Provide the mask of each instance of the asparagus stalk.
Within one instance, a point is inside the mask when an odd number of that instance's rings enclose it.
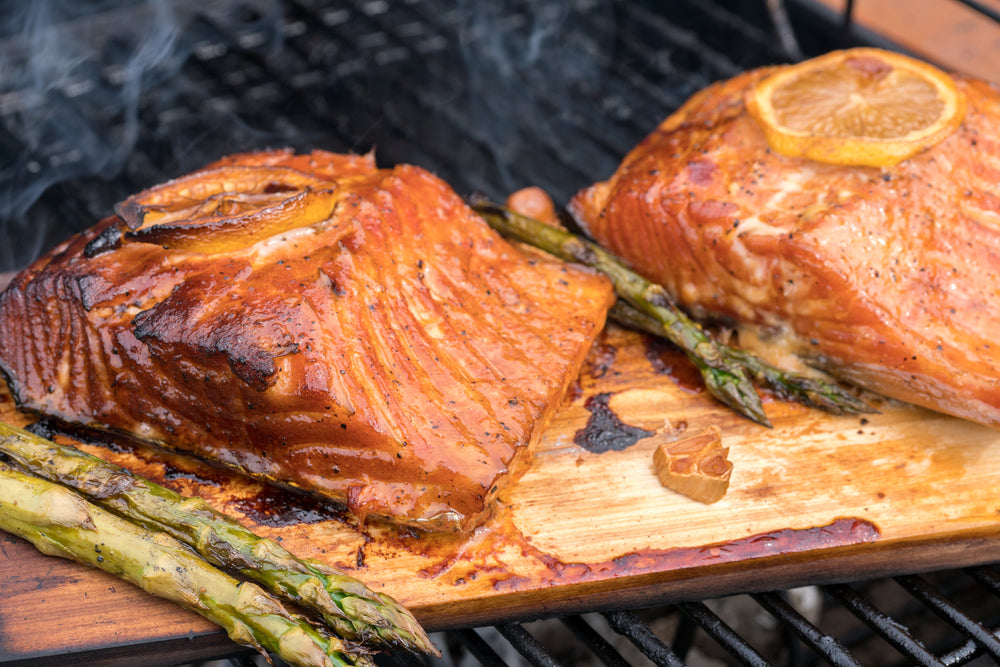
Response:
[[[287,611],[278,600],[251,582],[241,582],[208,564],[171,536],[140,527],[92,504],[70,489],[15,470],[0,462],[0,528],[27,539],[44,553],[65,558],[96,567],[130,582],[157,596],[170,600],[203,616],[224,628],[233,641],[261,652],[269,651],[291,665],[332,667],[374,664],[365,653],[335,638],[322,635],[308,623]]]
[[[191,547],[211,564],[256,582],[274,594],[319,614],[337,636],[374,648],[399,649],[440,656],[422,628],[409,612],[389,596],[372,591],[360,581],[316,560],[298,558],[272,540],[258,536],[231,518],[217,511],[200,498],[186,497],[76,448],[60,445],[23,430],[0,423],[0,453],[24,471],[78,491],[102,507],[151,530],[163,531]]]
[[[766,387],[782,400],[794,401],[835,414],[858,414],[874,412],[869,405],[840,386],[818,378],[779,369],[747,351],[718,343],[721,353],[732,363],[741,364],[748,374],[758,385]],[[657,335],[664,336],[663,325],[622,301],[618,301],[611,309],[611,317],[623,325]]]
[[[564,260],[577,262],[599,270],[610,278],[622,303],[627,304],[627,311],[621,305],[614,312],[625,313],[631,321],[625,324],[645,329],[666,338],[678,346],[699,370],[710,393],[723,403],[745,417],[766,426],[770,425],[752,380],[770,387],[780,396],[839,413],[868,412],[869,407],[839,386],[801,375],[782,372],[750,354],[718,343],[679,308],[665,288],[649,281],[626,267],[621,260],[600,246],[562,229],[546,224],[487,201],[473,200],[473,208],[496,230],[504,235],[539,248]]]
[[[662,286],[652,283],[624,266],[622,262],[604,248],[557,227],[546,224],[487,201],[475,200],[472,206],[494,229],[504,235],[539,248],[564,260],[577,262],[599,270],[610,278],[619,297],[627,301],[639,311],[662,324],[662,335],[679,347],[700,371],[708,391],[724,404],[759,424],[770,426],[755,387],[739,364],[733,364],[726,360],[716,342],[674,304],[672,297]]]

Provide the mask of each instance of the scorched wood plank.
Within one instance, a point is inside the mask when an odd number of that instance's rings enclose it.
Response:
[[[401,600],[431,630],[588,609],[650,605],[675,600],[994,561],[1000,535],[1000,498],[993,492],[1000,477],[1000,432],[889,401],[877,401],[878,415],[836,417],[772,400],[764,404],[775,428],[761,428],[719,407],[700,389],[686,360],[662,344],[613,326],[603,333],[569,398],[550,424],[527,472],[501,497],[500,515],[470,535],[430,535],[373,523],[361,525],[340,510],[183,458],[130,447],[84,443],[83,448],[185,493],[200,495],[300,555],[328,561]],[[41,555],[9,536],[0,555],[0,659],[11,660],[58,652],[91,652],[103,646],[142,644],[147,648],[189,636],[222,638],[200,619],[89,569]],[[630,438],[628,426],[679,434],[717,423],[734,466],[729,493],[717,504],[703,505],[660,487],[651,462],[656,443]],[[0,394],[0,418],[20,426],[34,419],[16,411],[8,394]]]

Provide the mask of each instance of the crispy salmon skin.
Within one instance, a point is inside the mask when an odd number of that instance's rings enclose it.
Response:
[[[63,244],[16,276],[0,297],[0,365],[20,406],[73,423],[128,433],[140,439],[240,469],[251,475],[346,503],[354,512],[433,530],[468,531],[482,521],[558,405],[605,320],[614,293],[606,279],[583,268],[525,254],[499,237],[441,180],[414,165],[377,170],[371,157],[273,151],[232,156],[194,173],[137,194],[117,207],[117,214]]]
[[[610,179],[578,192],[570,204],[571,213],[595,239],[653,281],[664,284],[685,307],[702,316],[723,318],[786,333],[796,353],[842,378],[891,397],[989,425],[1000,426],[1000,348],[993,339],[1000,328],[1000,92],[993,84],[960,76],[954,77],[968,104],[964,122],[950,137],[893,167],[846,167],[783,156],[773,152],[743,103],[746,92],[771,69],[748,72],[700,91],[630,152]]]

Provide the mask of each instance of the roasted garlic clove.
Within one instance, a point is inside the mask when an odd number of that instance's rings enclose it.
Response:
[[[656,434],[650,437],[661,440],[654,453],[654,469],[663,486],[703,503],[710,504],[719,501],[727,492],[733,465],[728,459],[729,449],[722,446],[720,428],[712,425],[693,435],[667,442],[665,434]]]

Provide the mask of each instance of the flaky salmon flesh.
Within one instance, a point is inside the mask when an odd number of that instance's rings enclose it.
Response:
[[[73,423],[130,434],[138,439],[234,467],[253,476],[346,503],[354,512],[433,530],[467,531],[488,517],[499,491],[516,475],[580,367],[614,297],[608,280],[586,269],[525,253],[497,236],[442,180],[415,166],[376,169],[372,157],[277,151],[234,156],[125,200],[114,215],[58,247],[16,276],[0,297],[0,365],[20,407]]]
[[[745,108],[743,95],[772,69],[750,71],[699,92],[630,152],[611,178],[579,192],[569,205],[572,213],[589,234],[648,278],[666,285],[683,306],[702,316],[750,325],[783,339],[796,354],[842,378],[887,396],[992,426],[1000,425],[1000,347],[994,339],[1000,328],[1000,92],[995,85],[959,76],[954,77],[969,106],[963,124],[942,142],[893,167],[845,167],[786,157],[770,150],[762,132]]]

